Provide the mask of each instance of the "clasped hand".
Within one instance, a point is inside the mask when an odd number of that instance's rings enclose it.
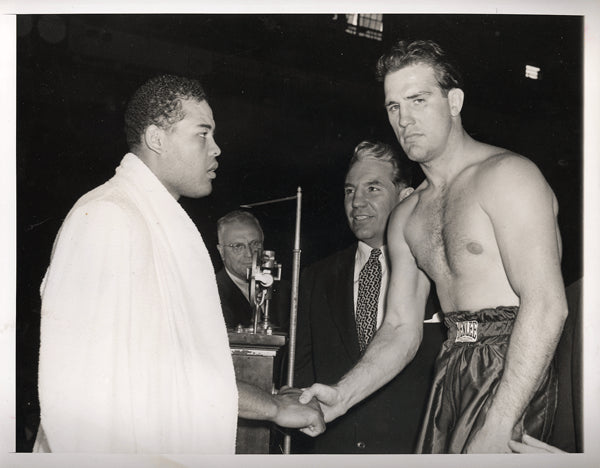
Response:
[[[277,414],[273,421],[282,427],[295,428],[312,437],[319,435],[325,431],[325,422],[324,417],[318,402],[316,399],[307,399],[306,402],[300,402],[299,398],[302,394],[302,390],[285,386],[283,386],[275,397],[278,408]]]
[[[300,398],[300,402],[305,404],[316,399],[320,405],[321,410],[323,413],[326,424],[327,423],[346,413],[347,409],[339,389],[335,386],[331,386],[315,383],[311,387],[304,389]]]

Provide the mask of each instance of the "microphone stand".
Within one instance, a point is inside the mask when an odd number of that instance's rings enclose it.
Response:
[[[293,255],[292,286],[291,294],[290,315],[289,345],[287,378],[287,385],[293,388],[296,340],[298,300],[300,265],[300,257],[301,255],[300,242],[301,205],[302,195],[301,187],[298,187],[296,196],[287,197],[244,205],[239,205],[243,208],[246,208],[290,200],[296,199],[296,212],[295,233]],[[284,438],[284,454],[290,454],[291,450],[291,436],[287,432]]]

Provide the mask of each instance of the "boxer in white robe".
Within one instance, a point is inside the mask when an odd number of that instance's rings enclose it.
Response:
[[[99,450],[111,452],[233,452],[237,413],[236,384],[216,284],[209,256],[198,230],[182,208],[143,162],[131,153],[125,156],[112,179],[80,199],[66,218],[56,241],[51,263],[42,286],[42,317],[39,384],[43,427],[52,451],[76,451]]]
[[[214,140],[213,113],[196,81],[165,76],[136,94],[126,113],[126,126],[131,152],[123,158],[112,179],[83,196],[68,213],[54,244],[51,261],[41,286],[42,297],[39,378],[41,421],[35,450],[59,452],[234,453],[238,402],[238,392],[212,264],[200,233],[177,201],[180,196],[201,197],[210,194],[220,151]],[[240,383],[240,416],[273,421],[291,427],[311,426],[316,433],[323,431],[321,414],[303,412],[296,398],[259,393],[246,384]],[[151,108],[169,99],[174,103],[166,117]],[[153,123],[143,123],[135,114],[153,114]],[[201,94],[181,90],[190,84],[198,86]],[[158,96],[168,85],[177,89],[166,97]],[[251,390],[251,398],[241,398]]]

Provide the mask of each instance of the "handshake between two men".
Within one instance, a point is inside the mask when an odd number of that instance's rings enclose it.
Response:
[[[341,401],[338,392],[332,387],[316,383],[308,389],[301,389],[284,386],[279,390],[275,400],[278,407],[277,415],[273,417],[272,421],[283,427],[295,428],[312,437],[316,437],[325,431],[327,423],[344,414],[346,410],[341,410]]]

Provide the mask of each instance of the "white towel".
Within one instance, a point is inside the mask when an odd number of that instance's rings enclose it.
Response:
[[[125,156],[112,179],[81,198],[69,213],[55,241],[51,262],[41,287],[42,305],[39,387],[42,426],[50,449],[55,452],[100,451],[105,452],[184,453],[234,453],[237,415],[237,392],[233,367],[214,274],[209,255],[197,229],[186,213],[143,162],[131,153]]]

